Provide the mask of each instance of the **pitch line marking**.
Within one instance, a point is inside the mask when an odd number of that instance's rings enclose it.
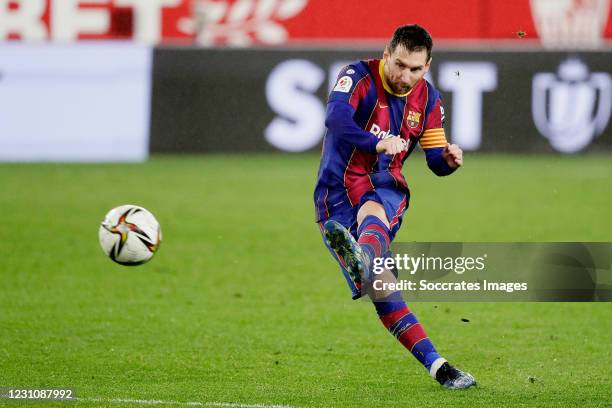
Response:
[[[184,406],[207,407],[247,408],[293,408],[290,406],[280,405],[253,404],[218,402],[186,402],[171,400],[150,400],[136,399],[114,398],[99,398],[101,397],[83,398],[78,397],[73,399],[78,401],[89,402],[118,403],[136,404],[145,405],[173,405]]]

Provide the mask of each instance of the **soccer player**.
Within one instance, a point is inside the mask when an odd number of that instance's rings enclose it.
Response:
[[[417,24],[398,27],[384,51],[383,58],[355,62],[343,68],[330,95],[326,110],[326,132],[314,196],[317,220],[326,245],[339,264],[355,299],[367,294],[371,298],[382,323],[417,359],[439,383],[448,388],[467,388],[476,384],[472,376],[455,368],[439,355],[419,322],[404,301],[399,291],[375,291],[370,283],[373,258],[391,255],[388,248],[398,231],[410,197],[408,186],[401,172],[403,164],[418,144],[424,149],[429,168],[438,176],[447,176],[463,164],[462,151],[457,145],[447,143],[443,127],[444,115],[439,92],[423,78],[430,68],[433,41],[428,32]],[[386,270],[376,278],[388,282],[395,282],[395,272]]]

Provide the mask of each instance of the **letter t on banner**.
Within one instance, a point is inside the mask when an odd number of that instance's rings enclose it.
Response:
[[[452,142],[457,144],[465,150],[475,150],[479,148],[482,140],[482,106],[483,92],[491,92],[497,88],[497,68],[494,63],[486,62],[449,62],[441,64],[439,72],[439,85],[441,90],[453,92],[451,127],[451,134]]]

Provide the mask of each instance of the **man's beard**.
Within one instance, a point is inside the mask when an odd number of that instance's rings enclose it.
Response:
[[[412,87],[408,86],[403,87],[401,86],[396,86],[395,92],[401,94],[403,94],[409,92]]]

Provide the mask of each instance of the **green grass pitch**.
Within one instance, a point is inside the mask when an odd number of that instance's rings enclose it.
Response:
[[[612,396],[610,345],[612,341],[612,303],[415,303],[410,305],[442,354],[477,377],[479,388],[456,392],[441,389],[422,368],[383,328],[370,304],[352,301],[339,269],[324,248],[313,220],[312,195],[318,164],[318,155],[268,155],[154,157],[144,164],[0,164],[0,387],[72,387],[79,397],[102,399],[55,403],[45,406],[139,406],[113,398],[187,402],[283,405],[296,407],[505,406],[609,406]],[[413,197],[398,241],[612,241],[612,161],[609,156],[502,156],[468,155],[465,167],[453,176],[438,179],[428,171],[421,155],[408,162],[406,172]],[[128,202],[149,208],[163,225],[164,243],[151,263],[134,268],[115,265],[101,253],[97,239],[98,223],[110,208]]]

